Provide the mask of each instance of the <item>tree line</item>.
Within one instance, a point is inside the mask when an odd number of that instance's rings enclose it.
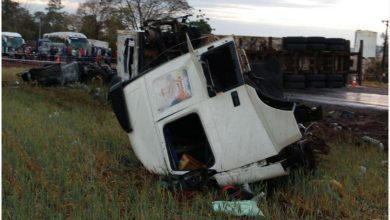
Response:
[[[144,22],[151,19],[161,19],[167,17],[172,17],[181,15],[190,14],[193,10],[186,0],[87,0],[79,5],[76,13],[68,13],[63,11],[64,6],[60,0],[49,0],[47,6],[44,11],[38,11],[32,14],[25,8],[21,6],[18,2],[10,0],[2,0],[2,31],[17,32],[21,34],[26,40],[35,41],[38,39],[40,25],[41,29],[41,34],[60,31],[72,31],[84,33],[88,38],[93,39],[101,40],[109,42],[111,48],[115,48],[116,38],[116,31],[122,29],[137,29],[141,28]],[[194,25],[199,25],[203,33],[211,33],[212,30],[204,16],[198,16],[197,20],[191,22]]]

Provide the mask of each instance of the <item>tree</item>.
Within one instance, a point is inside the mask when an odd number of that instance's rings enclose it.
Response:
[[[186,0],[121,0],[121,6],[119,9],[122,19],[123,24],[131,29],[140,29],[143,25],[145,21],[153,19],[155,20],[178,15],[188,13],[191,8],[188,4]]]
[[[66,30],[66,26],[65,19],[66,13],[62,12],[61,11],[63,7],[61,0],[49,0],[48,5],[49,6],[44,9],[48,12],[47,13],[44,19],[44,25],[45,29],[47,32],[60,31]]]
[[[2,31],[17,32],[21,34],[25,39],[36,39],[38,35],[38,28],[36,22],[35,24],[33,18],[25,8],[20,7],[19,3],[11,0],[2,0]]]
[[[211,34],[212,30],[213,30],[207,21],[203,19],[199,19],[199,20],[189,22],[190,25],[198,27],[201,33],[204,34]]]
[[[49,0],[48,5],[49,6],[44,9],[47,10],[49,12],[58,12],[62,9],[63,9],[64,6],[62,5],[61,0]]]
[[[81,27],[81,31],[89,37],[94,39],[98,39],[102,38],[105,22],[111,18],[115,12],[112,6],[113,0],[89,0],[84,3],[80,4],[76,14],[82,17],[81,23],[82,23]]]

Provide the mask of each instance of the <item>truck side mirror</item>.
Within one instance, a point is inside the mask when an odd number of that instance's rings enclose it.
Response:
[[[123,130],[124,130],[128,133],[129,133],[133,130],[130,122],[127,108],[123,91],[123,84],[119,77],[115,77],[112,82],[117,82],[111,86],[108,94],[108,98],[111,103],[112,108]]]

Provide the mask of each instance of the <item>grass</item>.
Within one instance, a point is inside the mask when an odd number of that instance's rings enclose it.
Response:
[[[364,80],[362,83],[363,86],[377,88],[385,88],[387,89],[388,87],[388,83],[386,83],[378,81],[372,81]]]
[[[214,190],[192,193],[171,193],[160,186],[159,177],[146,171],[138,161],[132,151],[127,136],[121,129],[103,95],[97,97],[90,94],[93,86],[85,87],[81,86],[44,88],[35,86],[23,85],[19,87],[11,86],[3,86],[2,157],[2,197],[2,219],[199,219],[237,219],[223,213],[213,213],[210,202],[223,199],[218,191]],[[298,172],[280,180],[252,184],[255,193],[265,192],[267,197],[259,201],[258,205],[267,219],[387,219],[388,215],[388,174],[387,165],[382,165],[382,161],[387,159],[387,153],[367,145],[355,146],[353,138],[334,137],[329,143],[332,153],[322,157],[314,175],[308,175]],[[15,74],[22,68],[3,68],[3,80],[17,80]],[[366,167],[366,172],[362,173],[361,166]]]

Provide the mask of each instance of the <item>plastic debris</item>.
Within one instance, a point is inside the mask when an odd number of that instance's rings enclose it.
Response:
[[[228,185],[223,187],[222,192],[226,197],[229,201],[232,200],[249,200],[253,198],[254,196],[252,192],[248,191],[244,188],[242,188],[230,185]]]
[[[362,165],[360,167],[360,174],[365,174],[367,171],[367,167]]]
[[[354,112],[348,111],[343,111],[341,114],[341,118],[348,119],[354,119],[356,117]]]
[[[265,200],[266,198],[266,193],[262,192],[252,198],[251,200],[258,202],[262,200]]]
[[[340,197],[343,197],[344,193],[344,189],[342,184],[336,180],[335,179],[331,179],[329,183],[331,188],[332,188],[332,190],[336,192]]]
[[[364,136],[361,138],[365,141],[374,145],[377,145],[379,149],[379,150],[383,151],[384,150],[384,146],[382,142],[378,140],[368,136]]]
[[[240,201],[216,201],[212,202],[212,207],[215,212],[223,212],[237,216],[249,216],[253,217],[260,216],[264,216],[260,209],[257,206],[257,202],[253,200],[242,200]]]

